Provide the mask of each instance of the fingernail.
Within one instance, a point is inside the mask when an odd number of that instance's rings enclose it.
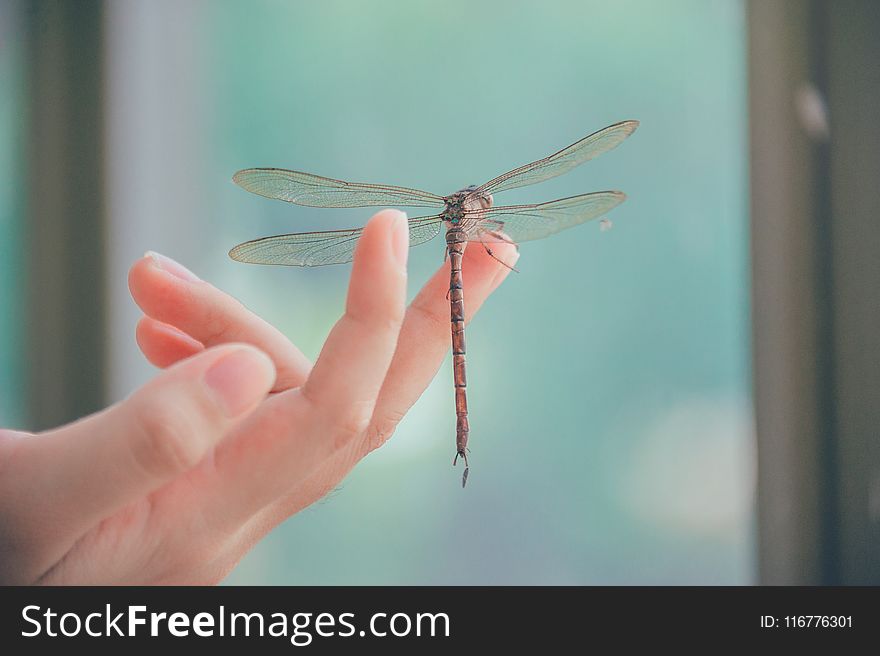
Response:
[[[252,347],[241,347],[217,360],[204,374],[204,383],[227,417],[232,418],[239,416],[264,397],[272,387],[275,377],[275,366],[266,354]]]
[[[193,273],[188,269],[174,260],[168,257],[152,251],[147,251],[143,257],[150,259],[153,266],[159,269],[167,272],[181,279],[193,282],[200,281],[200,278]]]
[[[397,211],[391,229],[391,247],[392,255],[398,264],[405,269],[408,257],[409,247],[409,236],[407,222],[407,216],[405,212]]]

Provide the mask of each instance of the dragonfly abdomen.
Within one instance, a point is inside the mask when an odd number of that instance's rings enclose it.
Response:
[[[450,284],[449,293],[454,383],[455,387],[456,423],[456,454],[453,465],[460,456],[465,462],[465,472],[463,476],[463,486],[467,476],[467,448],[469,432],[466,387],[466,373],[465,318],[463,296],[462,258],[467,238],[466,231],[457,227],[450,227],[446,234],[447,247],[450,261]]]

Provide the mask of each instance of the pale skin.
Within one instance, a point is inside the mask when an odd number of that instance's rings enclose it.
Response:
[[[136,261],[129,273],[130,292],[144,315],[137,327],[137,342],[147,359],[164,371],[120,403],[71,424],[39,434],[0,430],[0,584],[212,584],[223,580],[245,553],[275,526],[331,491],[361,458],[384,443],[436,373],[450,347],[448,262],[429,280],[409,307],[405,305],[408,240],[404,214],[386,209],[372,217],[357,247],[344,314],[330,333],[314,366],[285,336],[230,297],[168,258],[153,254]],[[480,247],[466,249],[463,267],[469,318],[510,271]],[[513,245],[493,243],[493,255],[510,266],[518,259]]]

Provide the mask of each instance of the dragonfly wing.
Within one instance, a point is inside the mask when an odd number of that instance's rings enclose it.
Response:
[[[630,120],[614,124],[590,135],[554,154],[508,172],[481,186],[478,190],[489,195],[506,190],[538,183],[565,173],[575,167],[616,147],[637,129],[639,121]]]
[[[410,247],[422,244],[434,238],[440,231],[442,220],[439,215],[424,217],[416,217],[408,221],[409,231],[409,243]]]
[[[474,222],[468,230],[470,241],[494,242],[505,241],[521,242],[540,239],[604,215],[626,199],[626,195],[619,191],[601,191],[533,205],[502,206],[480,211]]]
[[[266,237],[242,243],[232,248],[228,254],[234,260],[247,263],[294,266],[316,266],[346,263],[352,260],[356,244],[363,230],[363,228],[342,230],[289,234]],[[409,220],[409,237],[411,247],[428,241],[440,232],[441,220],[439,216],[429,217],[417,217]]]
[[[273,168],[254,168],[238,171],[233,177],[233,181],[246,190],[265,197],[282,200],[296,204],[314,207],[414,206],[429,207],[441,207],[445,204],[442,198],[428,192],[401,187],[349,182],[290,170]]]

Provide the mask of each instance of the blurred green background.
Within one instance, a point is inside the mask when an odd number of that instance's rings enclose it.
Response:
[[[248,194],[229,182],[233,171],[250,166],[287,167],[345,179],[409,186],[446,194],[548,154],[612,122],[636,117],[641,129],[619,149],[546,184],[506,192],[496,203],[536,202],[602,189],[624,189],[630,199],[611,214],[614,230],[600,233],[597,222],[524,247],[518,268],[468,328],[471,476],[465,491],[450,464],[455,445],[452,376],[449,361],[386,446],[370,455],[331,496],[282,524],[245,559],[228,582],[260,584],[740,584],[754,581],[754,441],[750,379],[745,15],[736,0],[488,2],[334,2],[113,2],[106,5],[107,320],[109,401],[120,399],[153,374],[137,350],[132,334],[139,314],[126,293],[125,271],[147,248],[166,253],[237,297],[315,356],[343,306],[349,266],[311,270],[245,266],[228,260],[225,251],[238,242],[268,234],[363,225],[370,210],[322,210],[292,206]],[[10,171],[16,159],[0,148],[0,211],[14,243],[22,193]],[[14,354],[20,335],[3,324],[3,424],[17,425]],[[441,264],[444,244],[441,237],[411,253],[410,294]],[[21,128],[15,85],[4,82],[0,97],[0,137],[10,145]],[[4,27],[2,76],[15,75],[15,32]],[[3,257],[3,293],[15,294],[14,261]]]
[[[24,229],[24,215],[22,185],[24,175],[21,169],[24,126],[23,46],[20,31],[19,16],[12,5],[0,3],[0,303],[4,309],[0,314],[0,426],[15,426],[23,424],[26,413],[24,408],[25,392],[22,382],[25,365],[21,345],[25,329],[21,321],[25,292],[21,275],[22,261],[21,253]]]

